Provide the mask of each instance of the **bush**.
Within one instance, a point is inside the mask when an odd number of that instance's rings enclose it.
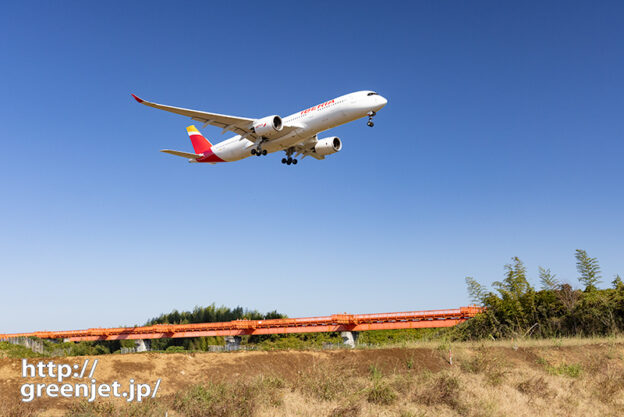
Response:
[[[0,358],[4,357],[15,358],[25,358],[36,357],[41,356],[30,349],[20,345],[16,345],[6,342],[0,342]]]
[[[184,346],[170,346],[166,348],[165,352],[170,353],[178,353],[185,352],[185,350]]]
[[[547,368],[548,372],[554,375],[562,375],[570,377],[575,378],[580,376],[582,372],[582,368],[580,364],[572,364],[568,365],[566,364],[562,364],[557,366],[551,367],[553,366]]]
[[[368,402],[373,403],[379,405],[390,405],[394,403],[397,398],[396,392],[390,387],[384,383],[380,382],[375,382],[372,388],[368,390],[367,398]]]

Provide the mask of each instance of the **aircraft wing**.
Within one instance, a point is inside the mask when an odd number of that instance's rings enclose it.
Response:
[[[164,105],[151,102],[142,99],[132,94],[136,101],[147,106],[166,111],[189,117],[194,120],[204,123],[204,125],[210,125],[222,128],[226,131],[230,131],[248,137],[255,136],[251,129],[254,119],[225,115],[194,110]]]
[[[142,99],[131,93],[136,101],[147,106],[189,117],[193,120],[201,122],[205,125],[210,125],[215,126],[223,129],[223,133],[230,131],[242,136],[241,139],[246,138],[254,142],[259,138],[252,130],[254,119],[206,112],[176,107],[154,103]],[[298,126],[290,126],[284,125],[280,137],[285,135],[300,127]]]

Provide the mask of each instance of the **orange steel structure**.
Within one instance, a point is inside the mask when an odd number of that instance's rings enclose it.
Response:
[[[484,311],[484,307],[470,306],[456,309],[370,314],[337,314],[321,317],[256,320],[238,320],[227,322],[187,324],[161,324],[139,327],[105,328],[93,328],[84,330],[56,331],[42,331],[29,333],[7,334],[0,334],[0,339],[20,337],[36,337],[44,339],[64,339],[70,341],[89,341],[139,339],[178,338],[213,336],[266,335],[268,334],[382,330],[389,329],[430,328],[451,327],[467,320]]]

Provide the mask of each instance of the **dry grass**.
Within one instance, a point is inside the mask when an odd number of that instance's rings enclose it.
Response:
[[[624,375],[621,370],[617,371],[610,371],[596,379],[595,387],[594,391],[597,399],[607,404],[612,404],[617,402],[619,397],[621,399],[624,392]]]
[[[570,347],[592,345],[606,345],[611,346],[624,344],[624,336],[618,335],[619,336],[599,337],[569,337],[538,339],[527,338],[519,339],[482,340],[474,341],[451,342],[447,341],[441,342],[438,340],[429,340],[411,341],[378,345],[359,346],[360,349],[413,348],[415,347],[422,348],[436,349],[447,353],[449,348],[477,349],[482,348],[506,348],[510,347],[515,349],[520,348],[545,347]]]
[[[243,417],[250,417],[256,414],[258,409],[263,406],[268,407],[278,407],[282,405],[282,389],[285,383],[279,378],[261,376],[261,377],[248,381],[235,381],[231,383],[222,382],[203,385],[196,385],[185,391],[174,396],[172,403],[172,408],[184,416],[193,417],[215,416],[232,417],[238,416]]]
[[[81,401],[72,405],[67,415],[73,417],[159,417],[165,414],[168,408],[163,401],[151,401],[149,400],[144,402],[121,405],[106,401],[91,403],[85,401]]]
[[[460,367],[465,373],[479,374],[483,374],[486,378],[487,383],[493,386],[497,386],[503,382],[508,372],[507,366],[503,357],[497,354],[492,348],[486,347],[481,347],[473,352],[472,356],[460,362]]]
[[[537,377],[532,377],[520,382],[517,386],[518,391],[530,398],[532,400],[535,398],[545,398],[545,399],[554,397],[554,394],[545,380],[543,376]]]
[[[464,406],[460,398],[461,384],[457,374],[448,372],[444,372],[429,379],[428,383],[424,384],[415,394],[414,399],[417,402],[427,406],[436,406],[441,405],[446,406],[460,413],[464,412]]]
[[[393,388],[388,385],[384,382],[379,382],[375,383],[372,387],[368,389],[367,400],[368,402],[379,405],[390,405],[394,403],[397,399],[397,395]]]
[[[356,417],[360,415],[361,410],[361,406],[357,403],[348,404],[343,406],[339,406],[335,408],[330,412],[329,417]]]
[[[75,405],[66,416],[90,416],[147,417],[164,415],[198,417],[211,416],[238,417],[299,416],[303,417],[446,416],[492,417],[505,415],[512,416],[615,416],[624,415],[624,339],[568,339],[558,342],[525,343],[497,342],[438,345],[419,351],[378,350],[360,355],[353,351],[313,356],[280,371],[276,365],[268,366],[259,374],[235,373],[231,377],[188,387],[178,392],[141,405],[100,403]],[[2,404],[0,408],[0,415],[34,416],[33,410],[6,408],[12,405]],[[453,353],[453,366],[446,362],[449,348]],[[237,357],[231,356],[234,365]]]
[[[23,417],[33,417],[38,415],[36,408],[31,404],[25,404],[17,397],[14,398],[0,403],[0,416]]]
[[[298,377],[291,388],[300,392],[304,395],[316,400],[327,401],[338,399],[339,396],[349,396],[360,388],[356,379],[350,377],[345,371],[332,367],[331,363],[319,362],[315,362],[311,367],[298,373]]]

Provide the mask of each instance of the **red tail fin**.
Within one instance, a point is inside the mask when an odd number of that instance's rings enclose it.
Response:
[[[205,153],[211,149],[212,145],[196,128],[194,125],[192,125],[186,128],[188,133],[194,149],[197,154]]]

